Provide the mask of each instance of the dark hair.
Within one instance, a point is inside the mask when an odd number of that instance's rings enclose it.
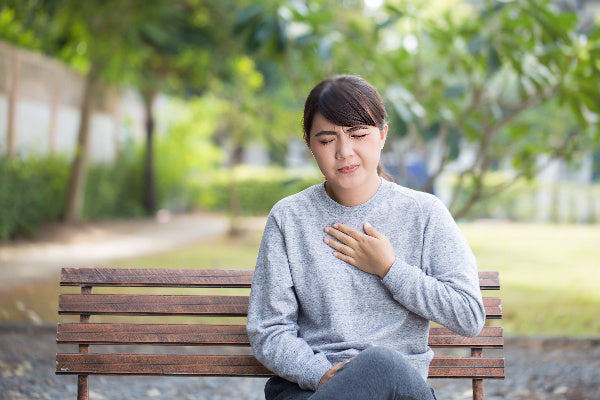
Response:
[[[316,85],[309,94],[305,102],[303,120],[304,140],[308,146],[310,142],[310,133],[315,115],[319,113],[326,119],[336,125],[345,126],[365,125],[377,127],[383,131],[387,116],[383,100],[377,90],[364,79],[353,75],[340,75],[325,80]],[[389,179],[380,162],[377,171],[379,175]]]

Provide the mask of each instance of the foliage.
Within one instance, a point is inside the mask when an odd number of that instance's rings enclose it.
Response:
[[[514,182],[512,175],[497,171],[486,174],[483,184],[484,189],[493,188],[511,183],[510,187],[494,196],[483,199],[475,204],[464,217],[468,220],[481,219],[495,219],[525,222],[581,223],[591,224],[600,222],[600,184],[587,185],[565,182],[556,182],[552,183],[526,180],[521,178]],[[470,199],[475,188],[475,184],[466,180],[456,202],[459,207]],[[455,174],[448,174],[441,178],[444,185],[451,188],[459,177]]]
[[[64,212],[64,202],[68,178],[69,162],[63,157],[4,157],[0,158],[0,240],[5,240],[20,236],[34,235],[43,223],[60,219]],[[93,164],[90,168],[90,181],[86,188],[85,197],[84,218],[93,220],[120,217],[135,217],[143,214],[141,194],[141,158],[139,150],[134,157],[119,157],[115,164]]]
[[[88,182],[86,186],[83,213],[83,220],[94,220],[124,217],[136,217],[144,215],[142,192],[142,159],[140,151],[129,151],[126,157],[123,151],[114,163],[93,163],[89,166],[88,175]]]
[[[42,222],[59,219],[63,212],[68,166],[66,160],[60,157],[40,158],[32,157],[24,159],[1,157],[0,162],[0,240],[10,239],[18,235],[32,235]]]
[[[451,206],[456,216],[464,216],[473,205],[487,197],[494,196],[522,177],[532,178],[539,169],[539,156],[543,154],[551,158],[561,158],[568,161],[588,151],[589,147],[600,140],[600,131],[595,123],[600,112],[600,102],[588,96],[600,76],[600,68],[588,59],[596,50],[597,42],[582,40],[586,35],[577,31],[577,19],[574,14],[556,11],[548,2],[529,1],[503,3],[488,1],[482,11],[473,10],[460,15],[446,10],[440,15],[432,14],[428,6],[397,9],[389,6],[387,10],[391,18],[397,18],[405,37],[413,38],[413,47],[388,52],[395,74],[408,77],[411,81],[390,77],[397,82],[389,86],[386,93],[395,118],[403,124],[413,146],[426,153],[432,150],[431,141],[438,141],[435,150],[443,152],[433,173],[434,179],[447,167],[450,161],[460,159],[462,164],[455,169],[459,174]],[[486,188],[483,182],[498,160],[509,163],[517,171],[514,182]],[[473,188],[470,198],[459,207],[457,201],[468,184]],[[462,155],[465,150],[473,155],[469,162]]]
[[[315,82],[325,76],[337,73],[361,74],[379,88],[386,100],[390,121],[391,142],[394,135],[405,143],[404,147],[431,160],[431,180],[423,189],[430,190],[441,173],[450,169],[460,175],[455,186],[452,208],[456,216],[465,216],[473,205],[506,189],[512,182],[495,187],[484,187],[485,175],[494,170],[498,160],[508,161],[516,171],[515,180],[533,177],[539,169],[538,158],[540,154],[569,161],[577,159],[600,141],[599,117],[600,103],[594,93],[600,73],[600,65],[594,61],[600,50],[600,28],[586,32],[578,31],[577,18],[573,13],[557,10],[549,0],[508,2],[489,0],[477,5],[459,0],[422,2],[411,0],[388,1],[379,9],[369,9],[360,1],[345,2],[343,7],[326,0],[305,3],[295,2],[284,5],[252,5],[238,13],[238,29],[246,34],[247,47],[259,58],[283,59],[289,83],[304,93]],[[467,184],[472,186],[471,196],[460,204],[456,202]]]
[[[301,106],[308,90],[320,79],[338,73],[360,74],[375,85],[386,98],[391,133],[387,142],[400,141],[404,147],[389,145],[386,151],[395,151],[401,160],[407,150],[417,152],[430,160],[431,187],[444,172],[457,173],[451,209],[457,217],[465,216],[478,203],[494,197],[523,178],[530,179],[542,168],[539,155],[574,163],[600,143],[600,104],[596,89],[600,71],[600,28],[582,31],[574,14],[560,10],[549,0],[467,2],[459,0],[389,0],[374,9],[361,0],[261,1],[248,0],[213,2],[202,0],[154,1],[151,6],[140,0],[93,2],[43,0],[7,0],[0,10],[0,35],[11,42],[44,51],[106,81],[136,85],[147,100],[148,154],[152,155],[152,100],[156,92],[165,92],[189,99],[210,91],[219,111],[202,130],[230,154],[228,165],[239,164],[245,147],[257,143],[267,146],[277,162],[282,164],[289,136],[298,135]],[[157,161],[160,172],[159,201],[170,206],[180,201],[182,209],[194,203],[195,194],[185,194],[188,182],[196,179],[192,160],[199,151],[194,145],[178,149],[164,137],[158,145],[166,159]],[[513,168],[513,178],[490,186],[488,177],[500,164]],[[235,186],[231,186],[231,209],[236,211]],[[173,135],[173,141],[189,143],[182,133]],[[151,176],[152,159],[148,159],[146,175]],[[207,153],[217,154],[209,143]],[[168,186],[180,178],[181,185]],[[206,162],[216,162],[212,155]]]
[[[165,117],[169,119],[167,128],[163,134],[157,137],[156,160],[158,195],[160,204],[164,207],[174,210],[189,210],[195,206],[194,191],[192,181],[214,170],[224,160],[224,152],[211,139],[219,118],[228,104],[210,94],[203,97],[192,99],[186,102],[178,100],[173,100],[166,110]]]
[[[294,176],[284,169],[279,167],[261,168],[237,167],[235,175],[237,179],[233,182],[239,195],[241,215],[266,215],[277,201],[285,197],[298,192],[321,181],[317,176]],[[222,170],[196,182],[197,205],[205,210],[225,212],[229,210],[231,192],[230,187],[232,183],[230,179],[230,171]]]

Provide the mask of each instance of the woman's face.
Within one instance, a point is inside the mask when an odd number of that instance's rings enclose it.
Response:
[[[318,112],[314,117],[309,140],[309,146],[321,171],[325,177],[329,188],[339,194],[355,190],[369,190],[379,185],[379,178],[377,172],[380,156],[387,134],[387,124],[382,131],[377,127],[362,125],[347,127],[336,125],[325,118]]]

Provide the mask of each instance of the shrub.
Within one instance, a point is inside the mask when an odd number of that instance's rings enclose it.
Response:
[[[241,167],[234,172],[223,170],[214,173],[209,177],[205,177],[196,183],[196,206],[211,211],[224,212],[231,211],[231,195],[234,189],[239,198],[240,210],[242,215],[266,215],[278,200],[302,190],[321,181],[317,176],[298,176],[278,167],[257,168]]]
[[[118,217],[135,217],[144,215],[145,211],[143,204],[143,162],[140,152],[134,153],[126,157],[121,155],[114,164],[94,163],[88,167],[83,214],[83,218],[87,220],[94,220]]]
[[[30,158],[2,157],[0,161],[0,240],[10,239],[18,235],[30,235],[45,221],[58,219],[63,214],[68,176],[68,162],[62,157]]]

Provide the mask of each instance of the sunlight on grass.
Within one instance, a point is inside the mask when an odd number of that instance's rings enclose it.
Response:
[[[207,268],[253,269],[256,261],[261,236],[261,232],[251,232],[239,238],[230,239],[222,237],[199,243],[185,248],[139,258],[112,263],[111,267],[125,267],[132,268],[136,267],[153,268]]]
[[[500,270],[504,316],[504,325],[507,333],[557,335],[600,336],[600,322],[597,317],[600,306],[600,292],[597,287],[600,282],[600,269],[598,265],[600,258],[600,227],[592,225],[542,225],[487,221],[481,221],[459,225],[477,257],[480,270]]]

